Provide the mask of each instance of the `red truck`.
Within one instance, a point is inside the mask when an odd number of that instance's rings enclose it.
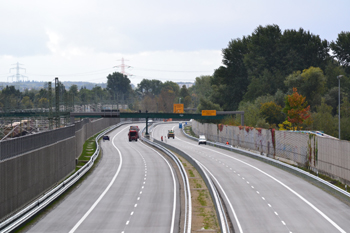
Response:
[[[130,126],[129,132],[128,135],[129,141],[131,141],[133,140],[137,141],[139,137],[138,132],[139,134],[139,130],[138,126]]]

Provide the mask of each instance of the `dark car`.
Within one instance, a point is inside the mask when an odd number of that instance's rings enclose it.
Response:
[[[103,140],[108,140],[109,142],[109,139],[110,141],[109,136],[105,136],[107,135],[103,136]]]

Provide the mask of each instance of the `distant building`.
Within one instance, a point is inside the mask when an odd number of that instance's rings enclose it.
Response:
[[[181,89],[183,85],[187,86],[185,87],[188,88],[194,85],[194,83],[188,82],[177,82],[177,83]]]

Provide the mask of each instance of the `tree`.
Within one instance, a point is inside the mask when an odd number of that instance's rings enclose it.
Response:
[[[175,97],[179,96],[179,93],[180,89],[178,84],[174,82],[170,81],[165,81],[167,82],[163,83],[162,91],[163,89],[172,90],[174,93]]]
[[[221,107],[225,110],[236,110],[246,91],[249,84],[248,75],[246,66],[244,62],[244,58],[248,52],[248,45],[250,41],[250,37],[244,37],[241,39],[238,38],[229,42],[228,47],[222,50],[223,58],[222,62],[224,65],[215,70],[211,83],[213,87],[213,94],[211,99],[216,103],[219,103]],[[205,96],[207,98],[209,97]]]
[[[350,71],[350,32],[348,32],[342,31],[342,32],[338,34],[338,38],[337,38],[336,42],[331,41],[330,47],[332,50],[334,54],[334,57],[337,58],[337,59],[342,66],[346,67],[348,74]]]
[[[344,67],[340,66],[339,65],[337,61],[332,59],[332,60],[329,61],[325,69],[325,74],[327,82],[326,81],[326,86],[329,90],[330,89],[334,87],[338,87],[338,81],[337,76],[342,75],[346,76],[346,73],[344,69]],[[342,78],[342,85],[344,80]]]
[[[275,94],[274,97],[274,101],[276,104],[282,106],[280,107],[284,107],[285,101],[285,95],[282,90],[278,89]]]
[[[69,93],[74,96],[77,96],[78,94],[78,86],[74,84],[72,85],[71,85],[69,89]]]
[[[156,112],[157,108],[157,104],[155,99],[149,95],[147,95],[143,98],[141,106],[141,109],[144,113],[145,111],[152,112]]]
[[[172,113],[173,111],[173,107],[175,96],[176,98],[175,93],[172,88],[164,87],[161,92],[159,96],[158,103],[158,110],[163,112]]]
[[[297,92],[297,88],[293,88],[293,94],[287,96],[285,104],[285,109],[284,107],[283,112],[287,114],[287,117],[288,121],[292,123],[293,129],[295,126],[298,130],[299,129],[301,124],[308,118],[310,117],[309,108],[310,110],[310,105],[306,107],[307,103],[308,102],[305,102],[306,97],[304,97]]]
[[[212,76],[211,76],[207,75],[209,76],[204,76],[196,77],[195,81],[193,86],[189,88],[189,92],[193,93],[191,94],[195,93],[198,98],[205,97],[203,98],[208,98],[211,96],[212,90],[212,83],[211,85]]]
[[[84,104],[88,104],[92,99],[92,92],[84,87],[82,87],[79,92],[79,97],[83,105]]]
[[[21,101],[22,106],[26,109],[30,109],[33,108],[34,105],[29,96],[24,96],[22,100]]]
[[[186,96],[184,99],[184,107],[187,108],[189,107],[192,101],[191,97],[190,96]]]
[[[43,97],[39,99],[38,103],[38,107],[41,108],[48,108],[49,106],[49,100],[46,98]]]
[[[190,95],[188,90],[186,86],[187,85],[183,85],[181,89],[180,90],[180,96],[184,99],[186,97]]]
[[[270,125],[274,124],[276,125],[281,122],[283,121],[284,117],[281,106],[277,105],[275,102],[271,101],[261,105],[260,110],[260,114]]]
[[[197,112],[200,113],[201,113],[202,110],[213,110],[220,111],[222,110],[219,105],[214,103],[209,100],[204,98],[200,98],[200,103],[197,108]],[[220,123],[220,120],[199,120],[199,122],[204,123]]]
[[[102,101],[105,100],[109,97],[109,94],[105,88],[104,90],[101,86],[95,85],[94,89],[93,87],[91,91],[91,96],[93,100],[93,102],[97,104],[98,103],[104,102]]]
[[[0,100],[3,105],[3,109],[4,107],[5,111],[11,109],[19,108],[19,105],[22,98],[22,95],[20,91],[15,89],[15,87],[13,86],[6,86],[1,92],[0,96]]]
[[[279,86],[277,86],[275,81],[280,79],[280,75],[278,71],[274,73],[270,72],[269,70],[265,69],[259,77],[251,77],[251,81],[248,87],[243,99],[247,101],[252,101],[258,97],[264,95],[268,94],[273,95],[278,90]]]
[[[137,86],[137,91],[147,94],[149,93],[155,96],[160,94],[161,90],[163,86],[163,84],[160,80],[152,79],[154,80],[143,79]]]
[[[316,107],[316,112],[312,114],[313,123],[312,126],[314,130],[322,131],[327,134],[335,136],[336,134],[337,136],[337,123],[336,119],[332,116],[332,107],[326,104],[323,98],[321,103],[322,104]]]
[[[250,38],[250,42],[248,45],[249,53],[246,54],[244,58],[244,62],[247,68],[249,76],[259,77],[265,69],[272,72],[278,68],[281,61],[281,57],[278,45],[281,39],[282,35],[281,30],[278,25],[268,25],[264,27],[260,25],[255,29]]]
[[[112,99],[118,100],[122,99],[123,100],[127,98],[128,98],[132,91],[130,83],[131,83],[129,78],[121,73],[117,72],[112,73],[114,74],[109,74],[107,77],[107,88],[106,88],[109,92]]]
[[[288,29],[284,31],[279,44],[279,49],[282,55],[281,67],[284,71],[284,74],[289,74],[297,70],[303,70],[308,67],[314,66],[315,67],[320,67],[324,70],[328,60],[329,60],[329,56],[328,51],[329,51],[328,42],[325,40],[321,40],[319,36],[306,31],[302,28],[298,29],[300,30]]]
[[[305,96],[307,101],[312,103],[316,107],[316,103],[320,103],[321,95],[324,94],[325,90],[326,79],[321,69],[317,67],[311,67],[302,71],[304,72],[298,71],[294,72],[286,78],[284,82],[287,87],[292,88],[297,88],[303,96]]]
[[[346,140],[350,140],[350,104],[347,97],[346,96],[343,100],[343,102],[341,105],[341,139]]]

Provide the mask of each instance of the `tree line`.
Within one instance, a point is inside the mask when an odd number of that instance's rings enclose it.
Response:
[[[342,139],[350,139],[349,97],[350,89],[350,32],[340,32],[336,41],[328,41],[301,28],[299,30],[289,29],[282,31],[278,25],[258,26],[251,35],[231,40],[226,48],[222,49],[222,65],[216,69],[211,77],[197,77],[195,85],[199,90],[202,82],[207,82],[204,97],[207,103],[220,110],[230,111],[235,110],[245,111],[245,123],[249,126],[264,128],[319,130],[337,137],[338,129],[338,76],[342,75],[340,92],[341,96],[341,127]],[[308,111],[303,120],[297,124],[293,123],[288,113],[290,105],[288,98],[296,93],[305,98],[303,104]],[[231,120],[231,124],[235,124],[235,120]]]

